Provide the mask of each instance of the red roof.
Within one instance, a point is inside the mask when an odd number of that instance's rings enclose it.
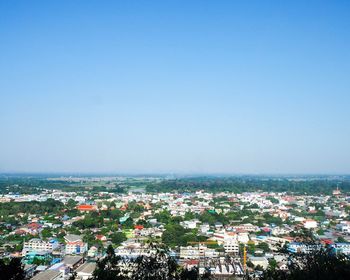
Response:
[[[328,239],[321,239],[321,241],[328,245],[333,244],[332,240]]]
[[[38,229],[42,227],[43,226],[37,223],[33,223],[35,222],[28,224],[27,227],[31,229]]]
[[[107,238],[103,235],[96,235],[96,239],[101,240],[103,240]]]
[[[199,262],[199,260],[187,260],[184,262],[188,265],[197,265]]]

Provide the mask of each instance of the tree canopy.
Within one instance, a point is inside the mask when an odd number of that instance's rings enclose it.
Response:
[[[13,258],[9,260],[1,259],[0,260],[0,277],[1,279],[12,280],[23,280],[25,279],[25,275],[21,262],[22,261],[18,258]]]

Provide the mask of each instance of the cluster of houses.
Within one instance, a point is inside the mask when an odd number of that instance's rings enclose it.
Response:
[[[46,190],[36,195],[6,194],[0,197],[0,203],[11,201],[44,201],[51,198],[67,203],[71,199],[77,203],[77,216],[59,216],[60,223],[51,222],[33,213],[28,213],[28,224],[6,225],[9,229],[3,237],[0,253],[4,256],[21,256],[28,278],[54,280],[63,280],[76,271],[76,279],[88,279],[92,274],[96,266],[96,260],[103,256],[103,249],[93,246],[83,241],[83,231],[78,234],[65,234],[61,240],[55,237],[46,238],[42,237],[43,230],[65,229],[81,219],[88,213],[104,211],[112,207],[125,213],[115,224],[124,224],[133,214],[128,206],[132,201],[144,207],[142,213],[133,220],[134,228],[122,231],[127,238],[114,249],[117,255],[131,258],[150,253],[144,241],[150,238],[160,240],[166,228],[165,224],[157,220],[156,215],[165,211],[172,217],[181,217],[180,226],[206,238],[203,242],[190,242],[185,246],[175,246],[170,253],[179,260],[179,264],[189,268],[197,265],[202,273],[209,268],[213,275],[222,276],[243,275],[244,271],[256,267],[267,268],[272,258],[276,261],[279,269],[287,269],[286,256],[279,254],[279,247],[286,245],[290,253],[309,253],[322,246],[330,246],[335,252],[350,255],[350,229],[349,212],[350,198],[336,190],[333,196],[288,195],[284,193],[253,192],[238,194],[226,192],[212,193],[201,191],[190,193],[166,193],[150,194],[141,192],[122,194],[103,192],[97,194],[85,192],[80,193],[57,190]],[[225,222],[217,221],[211,223],[201,220],[199,215],[207,212],[216,215],[227,215],[231,213],[249,213],[248,217],[239,215],[237,219]],[[6,245],[11,245],[10,239],[14,235],[35,237],[22,243],[21,251],[12,250],[9,254]],[[92,233],[104,248],[109,244],[113,244],[108,232],[100,228],[93,228]],[[319,242],[312,245],[305,243],[298,233],[307,230]],[[278,219],[279,223],[263,220],[265,214],[274,219]],[[144,226],[136,222],[140,220],[146,221],[150,226]],[[188,213],[196,215],[189,218],[185,218]]]

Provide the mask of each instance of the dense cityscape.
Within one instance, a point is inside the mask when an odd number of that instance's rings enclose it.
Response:
[[[0,280],[350,280],[350,1],[210,0],[0,0]]]
[[[198,271],[199,276],[207,274],[214,279],[240,279],[246,277],[259,278],[266,269],[288,271],[290,255],[311,254],[321,248],[328,248],[337,255],[350,256],[350,211],[349,178],[340,176],[319,178],[307,177],[209,177],[171,178],[162,176],[74,177],[24,177],[3,175],[1,179],[0,214],[0,248],[1,258],[20,258],[26,279],[46,279],[53,280],[76,279],[83,280],[93,278],[99,261],[106,258],[108,247],[112,246],[115,255],[128,260],[134,260],[142,256],[149,256],[162,247],[169,258],[174,259],[181,269]],[[302,185],[315,183],[324,184],[324,193],[303,193]],[[261,190],[250,191],[249,182],[259,182],[270,187],[275,184],[276,192]],[[296,192],[277,191],[285,182],[295,182]],[[220,188],[235,188],[235,181],[242,189],[245,181],[247,191],[221,191]],[[216,191],[207,191],[208,187],[215,183],[219,184]],[[180,190],[175,189],[180,185],[189,186]],[[169,191],[171,185],[174,189]]]

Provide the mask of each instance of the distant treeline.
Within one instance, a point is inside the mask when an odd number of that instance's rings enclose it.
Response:
[[[67,191],[81,190],[82,189],[79,183],[73,182],[56,181],[43,179],[39,178],[28,178],[22,177],[24,178],[0,178],[0,194],[5,194],[9,192],[15,193],[28,194],[33,194],[40,193],[42,189],[61,189]]]
[[[345,192],[350,192],[350,181],[348,178],[340,179],[302,179],[304,180],[282,178],[248,177],[197,177],[195,178],[184,178],[180,179],[166,180],[156,183],[148,185],[146,189],[149,192],[171,192],[175,191],[180,192],[190,192],[200,190],[215,192],[228,191],[238,193],[254,191],[285,192],[290,192],[304,194],[330,194],[336,187]]]
[[[45,178],[27,177],[5,178],[0,176],[0,195],[10,192],[14,193],[29,194],[39,193],[44,189],[60,189],[64,191],[89,191],[90,193],[103,192],[102,191],[120,193],[125,192],[131,186],[139,186],[147,185],[146,192],[170,192],[174,191],[183,192],[202,190],[213,192],[229,191],[239,193],[253,191],[290,192],[305,194],[329,194],[337,187],[344,192],[350,192],[350,176],[319,176],[289,177],[245,176],[230,176],[225,177],[205,176],[200,177],[191,177],[175,179],[163,180],[155,182],[138,182],[131,179],[121,184],[113,182],[103,182],[96,184],[88,182],[79,182],[52,180],[48,180]]]
[[[113,188],[105,186],[105,182],[101,182],[100,185],[94,185],[94,183],[84,182],[67,181],[55,180],[48,180],[45,178],[27,177],[17,177],[15,178],[0,178],[0,195],[10,193],[8,192],[23,194],[39,194],[44,189],[58,189],[63,191],[72,192],[77,192],[89,190],[87,191],[92,192],[100,192],[107,191],[111,192],[120,193],[125,192],[125,189],[115,183]]]

